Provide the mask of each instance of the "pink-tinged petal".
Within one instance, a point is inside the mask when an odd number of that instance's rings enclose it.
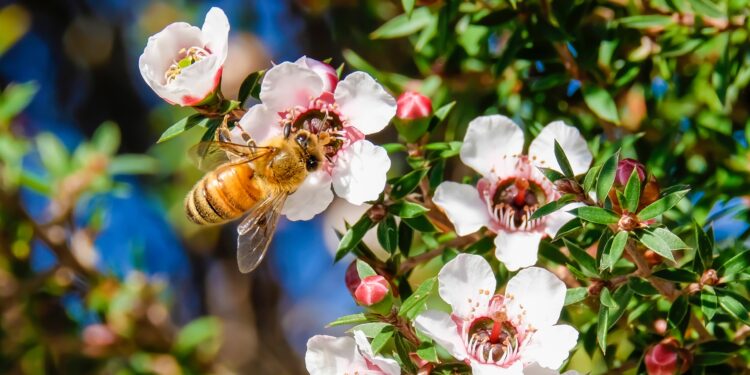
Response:
[[[442,299],[452,307],[453,315],[465,320],[470,320],[477,316],[484,314],[489,306],[489,302],[494,294],[496,287],[496,281],[495,276],[488,262],[482,256],[469,254],[460,254],[444,266],[438,274],[439,288],[439,293]]]
[[[326,209],[332,201],[334,197],[331,188],[331,176],[326,172],[322,170],[317,171],[309,174],[304,181],[293,194],[289,195],[285,203],[281,213],[288,219],[293,221],[302,220],[309,220]]]
[[[554,153],[554,144],[556,139],[564,151],[567,157],[573,171],[577,175],[586,172],[592,160],[592,155],[588,148],[586,142],[577,128],[567,125],[561,121],[556,121],[547,125],[532,142],[529,148],[529,159],[537,166],[551,168],[559,171],[561,170]]]
[[[363,72],[355,72],[350,74],[343,80],[339,82],[334,94],[335,101],[339,105],[341,113],[348,119],[350,125],[355,127],[366,135],[378,132],[387,126],[395,114],[397,106],[396,101],[377,81],[368,74]]]
[[[526,366],[523,371],[523,375],[561,375],[560,373],[559,371],[550,369],[548,368],[542,367],[537,363],[533,363]],[[581,375],[577,371],[573,370],[569,370],[562,374],[563,375]]]
[[[505,295],[508,299],[507,308],[508,316],[512,319],[518,317],[523,323],[537,329],[553,326],[558,320],[563,306],[566,293],[566,286],[560,279],[549,271],[536,267],[531,267],[519,271],[507,284]]]
[[[452,356],[458,360],[465,360],[468,356],[463,341],[459,334],[455,324],[452,320],[449,314],[441,311],[433,310],[429,310],[422,313],[415,318],[414,323],[415,327],[433,340],[439,345],[448,351]]]
[[[249,135],[258,146],[263,146],[270,140],[283,134],[283,130],[280,124],[280,118],[277,113],[271,111],[263,104],[257,104],[249,108],[249,109],[239,121],[239,127],[232,128],[232,139],[235,143],[244,144],[246,143],[241,135],[243,131]]]
[[[566,205],[561,209],[547,216],[544,223],[545,227],[545,233],[551,237],[555,237],[560,228],[571,220],[575,218],[575,216],[567,212],[584,205],[581,203],[577,202]]]
[[[471,363],[472,375],[520,375],[524,374],[523,370],[524,370],[522,363],[516,362],[507,368],[498,366],[493,364],[486,364],[473,361]]]
[[[385,186],[386,180],[386,175],[391,163],[386,151],[382,147],[374,145],[365,139],[354,143],[340,152],[335,162],[332,172],[334,190],[337,195],[356,205],[360,205],[367,201],[377,199]]]
[[[362,331],[356,330],[353,333],[356,344],[359,349],[362,356],[373,364],[386,375],[401,375],[401,370],[399,364],[395,360],[376,355],[374,354],[370,343],[365,335]]]
[[[364,360],[358,352],[354,339],[350,337],[336,337],[321,335],[316,335],[309,339],[307,343],[307,350],[305,356],[305,362],[307,371],[312,375],[320,375],[339,374],[351,371],[354,366],[359,367]]]
[[[182,69],[175,79],[165,86],[166,90],[180,96],[176,103],[185,106],[190,106],[198,104],[212,94],[220,82],[222,67],[218,56],[211,55],[189,66]]]
[[[515,271],[521,268],[532,266],[537,262],[539,243],[545,233],[539,232],[527,232],[519,231],[511,232],[499,230],[494,241],[495,247],[495,254],[498,260],[504,264],[508,270]]]
[[[576,345],[578,337],[578,332],[572,327],[568,325],[555,325],[541,328],[532,334],[531,339],[527,345],[522,348],[521,355],[521,360],[526,363],[534,362],[543,367],[554,370],[558,369],[568,357],[570,352]]]
[[[524,134],[522,129],[509,118],[499,115],[479,116],[470,122],[465,136],[463,145],[460,152],[460,156],[463,163],[472,168],[484,176],[490,176],[495,163],[521,154],[524,144]]]
[[[219,63],[221,66],[226,59],[228,48],[228,37],[230,26],[227,18],[222,9],[216,7],[212,7],[207,14],[202,29],[203,39],[205,48],[218,57]]]
[[[433,199],[434,203],[443,211],[454,226],[456,233],[460,236],[468,235],[480,229],[481,227],[489,225],[490,219],[489,213],[476,188],[472,186],[449,181],[445,181],[438,186],[435,192]]]
[[[311,99],[318,98],[323,92],[323,82],[317,74],[308,68],[289,62],[284,62],[275,66],[268,70],[264,77],[261,85],[260,98],[263,103],[273,112],[283,112],[291,109],[297,106],[302,106],[307,107]]]
[[[323,83],[323,91],[333,93],[338,83],[338,76],[336,70],[330,65],[314,59],[303,56],[298,59],[294,63],[307,68],[310,69],[319,75]]]

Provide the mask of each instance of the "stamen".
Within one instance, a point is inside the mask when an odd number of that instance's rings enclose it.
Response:
[[[179,60],[173,60],[174,62],[170,66],[165,73],[165,79],[167,84],[168,84],[175,80],[177,76],[181,73],[181,70],[209,56],[210,54],[206,49],[196,46],[186,48],[182,48],[178,53]]]

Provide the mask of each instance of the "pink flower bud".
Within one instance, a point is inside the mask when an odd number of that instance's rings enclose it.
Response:
[[[680,349],[674,339],[666,339],[648,349],[645,355],[645,363],[648,375],[666,375],[681,374],[688,370],[690,364],[689,353],[683,349]]]
[[[98,347],[108,346],[112,344],[116,341],[116,337],[112,331],[106,325],[102,324],[93,324],[86,327],[82,333],[83,341],[86,345]]]
[[[304,66],[316,73],[320,77],[323,82],[323,90],[327,92],[333,93],[338,83],[338,75],[335,69],[330,65],[314,59],[304,56],[296,60],[296,64]]]
[[[430,98],[427,97],[419,93],[412,91],[407,91],[401,94],[397,100],[397,111],[396,116],[401,119],[406,120],[414,120],[429,117],[432,113],[432,104]]]
[[[377,275],[365,277],[356,289],[354,293],[355,299],[359,304],[366,306],[371,306],[383,300],[389,292],[389,286],[387,281],[383,276]]]
[[[640,180],[642,183],[645,179],[646,175],[646,170],[644,165],[638,161],[630,158],[622,159],[618,164],[616,175],[616,183],[620,185],[626,185],[634,169],[636,169]]]
[[[349,266],[346,271],[345,276],[345,283],[347,288],[352,296],[354,296],[357,289],[361,282],[356,265],[356,261],[353,261]]]

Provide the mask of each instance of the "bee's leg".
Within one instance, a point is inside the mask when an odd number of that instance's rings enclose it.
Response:
[[[225,142],[231,142],[231,133],[228,127],[228,117],[229,116],[225,117],[221,124],[217,129],[216,133],[215,138],[216,141]],[[238,126],[240,125],[235,125]]]
[[[285,139],[289,137],[290,134],[292,129],[292,125],[291,122],[284,124],[283,132],[284,136]]]

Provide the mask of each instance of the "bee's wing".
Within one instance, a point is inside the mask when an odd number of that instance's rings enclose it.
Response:
[[[248,273],[255,269],[262,260],[268,248],[279,220],[282,207],[288,195],[283,193],[277,193],[269,196],[255,205],[249,212],[246,218],[242,221],[238,227],[238,240],[237,259],[239,270],[243,273]]]
[[[206,171],[210,171],[215,169],[219,166],[228,162],[244,162],[253,160],[266,154],[274,149],[270,147],[264,147],[244,145],[226,142],[216,141],[209,141],[205,142],[201,142],[193,146],[188,152],[189,157],[200,170]]]

